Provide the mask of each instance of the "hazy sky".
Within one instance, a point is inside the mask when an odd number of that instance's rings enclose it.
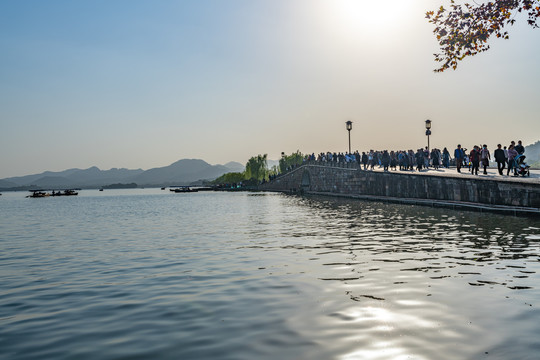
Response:
[[[267,153],[270,159],[278,159],[281,152],[347,151],[348,145],[345,121],[353,120],[352,149],[415,149],[426,144],[424,120],[433,120],[431,146],[454,148],[458,142],[467,147],[484,142],[492,148],[499,142],[521,139],[527,144],[540,140],[540,32],[520,22],[510,29],[510,40],[492,40],[490,51],[465,60],[456,71],[434,74],[437,43],[424,13],[449,1],[429,0],[245,0],[141,1],[137,0],[39,1],[0,1],[0,178],[73,168],[101,167],[149,168],[167,165],[182,158],[199,158],[213,164],[235,161],[245,163],[250,156]]]

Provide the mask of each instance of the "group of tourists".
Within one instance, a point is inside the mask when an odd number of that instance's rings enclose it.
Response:
[[[433,168],[437,170],[441,167],[450,168],[451,162],[455,163],[456,169],[460,174],[463,167],[467,167],[472,174],[478,175],[481,165],[483,169],[483,174],[487,174],[487,169],[492,156],[486,144],[481,146],[475,145],[470,152],[459,144],[455,150],[453,160],[447,148],[442,150],[435,148],[430,150],[426,147],[415,150],[381,151],[372,150],[360,153],[359,151],[342,153],[330,152],[307,155],[303,161],[343,164],[356,164],[365,170],[374,170],[375,166],[382,168],[386,171],[393,170],[410,171]],[[514,160],[524,153],[525,149],[520,139],[517,146],[513,140],[508,147],[498,144],[493,156],[496,162],[499,174],[503,176],[503,172],[506,168],[508,176],[516,165]]]
[[[475,145],[471,151],[467,154],[467,149],[463,148],[458,144],[454,152],[454,156],[457,170],[460,173],[463,166],[467,166],[473,175],[477,175],[481,164],[483,168],[483,174],[487,174],[487,168],[491,159],[491,155],[486,144],[485,143],[482,147]],[[518,165],[515,160],[519,158],[521,162],[523,162],[525,149],[521,140],[519,140],[517,146],[513,140],[510,145],[503,148],[501,144],[497,144],[497,148],[494,152],[494,159],[497,164],[497,168],[500,175],[503,175],[503,171],[507,168],[507,177]]]
[[[445,147],[443,151],[435,148],[429,151],[427,147],[424,149],[418,149],[416,152],[412,150],[408,150],[390,151],[386,150],[380,151],[371,150],[361,154],[357,151],[353,153],[336,153],[328,152],[317,155],[313,154],[307,156],[305,160],[310,161],[337,163],[355,163],[367,170],[369,169],[374,170],[375,166],[383,167],[384,171],[397,170],[397,166],[402,171],[427,168],[431,166],[436,169],[443,167],[449,168],[450,164],[450,153]]]

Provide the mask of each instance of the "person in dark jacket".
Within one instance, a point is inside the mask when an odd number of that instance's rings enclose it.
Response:
[[[383,167],[385,172],[388,171],[388,170],[390,163],[391,160],[390,155],[387,150],[384,150],[383,154],[382,155],[382,159],[381,159]]]
[[[439,170],[438,169],[440,165],[440,153],[438,149],[434,148],[433,150],[432,148],[431,154],[432,164],[435,170]]]
[[[471,173],[474,175],[478,175],[478,172],[480,163],[480,159],[481,155],[480,152],[479,147],[475,145],[473,149],[470,153],[470,160],[472,164],[472,166]]]
[[[417,165],[417,170],[420,171],[422,170],[422,167],[424,163],[424,153],[422,149],[418,149],[416,155],[415,154]]]
[[[366,170],[367,170],[368,162],[368,155],[364,152],[362,152],[362,155],[361,160],[363,165],[363,169]]]
[[[458,144],[457,147],[454,152],[454,155],[456,163],[457,172],[461,173],[461,166],[462,166],[465,155],[464,150],[462,149],[460,144]]]
[[[494,152],[494,157],[497,164],[498,171],[500,175],[503,175],[503,170],[505,169],[506,161],[506,157],[503,149],[501,144],[497,144],[497,148]]]
[[[523,145],[522,146],[522,142],[520,139],[518,142],[518,146],[517,144],[514,149],[518,152],[519,155],[523,155],[525,151],[525,149]]]

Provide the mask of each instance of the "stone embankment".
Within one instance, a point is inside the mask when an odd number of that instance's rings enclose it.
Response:
[[[355,165],[341,164],[309,163],[301,166],[267,183],[260,186],[260,190],[294,193],[348,197],[361,199],[460,208],[482,211],[493,211],[518,215],[529,215],[540,216],[540,179],[527,179],[508,177],[493,177],[449,175],[448,173],[395,171],[387,172],[362,170]]]

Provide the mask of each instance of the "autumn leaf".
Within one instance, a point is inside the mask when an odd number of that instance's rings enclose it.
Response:
[[[503,0],[480,3],[459,5],[452,0],[449,12],[441,5],[437,11],[426,11],[426,19],[435,26],[434,33],[440,47],[440,54],[435,54],[435,60],[443,65],[434,71],[441,72],[451,68],[456,69],[459,61],[468,56],[473,56],[490,48],[487,42],[492,34],[497,38],[509,39],[508,33],[503,31],[504,27],[515,23],[514,15],[519,12],[526,11],[528,15],[527,23],[534,28],[538,28],[538,18],[540,18],[540,0]]]

